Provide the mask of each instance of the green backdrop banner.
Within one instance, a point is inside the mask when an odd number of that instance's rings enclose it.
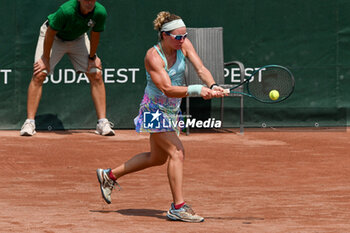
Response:
[[[166,1],[160,0],[145,1],[125,0],[99,0],[107,9],[108,15],[106,30],[102,33],[98,53],[102,60],[107,97],[107,117],[119,128],[133,128],[133,120],[137,113],[146,82],[143,61],[146,51],[157,42],[157,34],[153,29],[152,22],[159,11],[166,10],[177,14],[182,17],[188,27],[224,27],[224,47],[225,61],[240,60],[250,69],[269,64],[278,64],[288,67],[293,73],[296,79],[296,88],[294,94],[287,101],[274,105],[265,105],[245,97],[245,125],[251,127],[288,126],[348,126],[350,98],[348,90],[350,86],[350,14],[350,1],[308,0],[279,1],[269,0],[173,0]],[[35,49],[40,27],[48,15],[53,12],[65,1],[23,0],[0,0],[1,41],[0,48],[0,129],[19,129],[26,117],[27,90],[31,77]],[[55,73],[45,81],[42,98],[37,114],[37,127],[43,129],[49,127],[56,129],[86,129],[95,127],[96,115],[87,78],[74,72],[68,59],[64,58],[56,68]],[[198,117],[209,116],[219,118],[220,100],[207,101],[194,99],[191,105],[191,114]],[[239,123],[239,102],[237,98],[226,98],[225,103],[225,127],[237,127]],[[227,83],[236,82],[233,67],[226,67],[225,74]]]

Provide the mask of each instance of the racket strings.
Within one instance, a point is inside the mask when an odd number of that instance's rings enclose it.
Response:
[[[282,68],[276,67],[267,67],[266,70],[261,71],[261,75],[257,75],[247,84],[248,93],[263,101],[270,102],[272,101],[269,96],[270,92],[273,90],[277,90],[279,93],[279,100],[282,100],[288,97],[292,93],[294,86],[294,79],[289,71]]]

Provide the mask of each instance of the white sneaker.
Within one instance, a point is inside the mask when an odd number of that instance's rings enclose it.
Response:
[[[105,203],[111,204],[112,200],[111,199],[111,194],[115,186],[115,185],[119,186],[119,190],[120,192],[121,188],[117,181],[110,179],[108,175],[111,170],[112,169],[97,169],[96,171],[98,180],[100,184],[100,188],[103,199],[107,202]]]
[[[28,119],[24,122],[24,123],[21,129],[20,134],[22,136],[34,136],[32,135],[36,134],[35,128],[35,124],[33,123]]]
[[[203,222],[204,220],[204,218],[196,214],[191,207],[186,204],[182,207],[179,209],[175,209],[175,207],[173,203],[172,202],[170,210],[168,211],[166,216],[170,219],[172,220],[176,220],[188,222]]]
[[[98,134],[104,136],[114,136],[115,134],[114,130],[111,129],[114,127],[114,124],[111,122],[107,120],[104,121],[99,123],[98,123],[96,127],[96,132],[95,130],[96,134]]]

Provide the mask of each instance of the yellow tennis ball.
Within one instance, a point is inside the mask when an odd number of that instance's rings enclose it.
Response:
[[[276,100],[279,98],[279,92],[276,90],[271,90],[269,94],[270,99],[275,101]]]

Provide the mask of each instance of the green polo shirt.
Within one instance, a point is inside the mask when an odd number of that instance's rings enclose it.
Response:
[[[64,40],[71,41],[76,39],[91,29],[92,31],[96,32],[100,32],[104,31],[105,27],[105,23],[107,15],[106,9],[100,3],[96,2],[95,7],[93,11],[86,15],[82,15],[79,8],[81,4],[76,0],[70,0],[63,4],[62,4],[56,12],[48,16],[49,25],[53,30],[58,31],[57,36]]]

